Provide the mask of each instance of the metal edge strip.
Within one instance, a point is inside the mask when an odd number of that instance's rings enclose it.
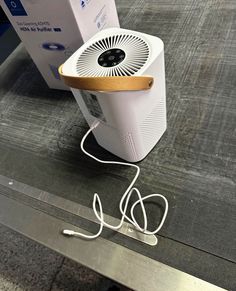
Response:
[[[139,254],[126,248],[102,238],[91,241],[84,240],[76,238],[67,238],[62,235],[59,230],[72,227],[71,225],[28,206],[20,203],[0,194],[0,203],[1,207],[0,218],[0,223],[12,229],[73,260],[80,263],[93,270],[126,286],[135,290],[146,291],[151,291],[155,290],[162,291],[202,291],[210,291],[225,290],[195,277]],[[82,230],[75,227],[76,232]]]
[[[65,199],[54,194],[50,193],[44,191],[28,185],[14,180],[0,174],[0,184],[13,190],[17,191],[26,195],[30,197],[51,205],[55,207],[63,210],[83,218],[88,220],[92,222],[99,223],[94,214],[92,209],[72,201]],[[123,226],[118,230],[118,232],[133,239],[140,241],[151,246],[157,245],[158,241],[157,237],[154,235],[147,235],[136,230],[133,227],[130,223],[124,222]],[[109,215],[104,214],[104,217],[107,222],[114,225],[118,225],[120,220]]]

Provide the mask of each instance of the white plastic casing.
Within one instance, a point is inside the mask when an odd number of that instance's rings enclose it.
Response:
[[[147,61],[140,70],[133,75],[148,75],[154,77],[154,84],[150,90],[136,91],[105,92],[91,91],[83,92],[87,94],[95,95],[100,106],[103,117],[98,118],[93,116],[85,103],[80,90],[72,88],[71,89],[87,122],[91,126],[95,120],[100,119],[100,124],[93,132],[98,144],[112,153],[125,160],[132,162],[136,162],[142,160],[152,149],[160,139],[167,127],[166,114],[166,100],[165,77],[164,54],[164,46],[162,40],[156,37],[133,31],[116,28],[112,28],[101,31],[93,37],[70,57],[65,63],[62,68],[64,74],[73,76],[77,76],[76,67],[77,60],[83,51],[97,40],[117,34],[129,34],[141,37],[149,45],[149,56]]]

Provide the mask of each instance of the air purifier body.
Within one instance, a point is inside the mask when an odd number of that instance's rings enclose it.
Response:
[[[112,28],[101,31],[93,37],[79,49],[61,66],[60,73],[65,82],[70,86],[74,96],[88,124],[91,126],[95,120],[99,120],[100,124],[94,129],[93,133],[99,145],[112,153],[125,160],[132,162],[136,162],[142,160],[152,149],[160,139],[166,129],[167,124],[166,119],[166,96],[165,81],[164,48],[163,42],[157,37],[133,31],[122,29]],[[140,85],[145,77],[149,78],[146,87]],[[96,87],[97,80],[101,83]],[[76,82],[78,77],[79,83]]]

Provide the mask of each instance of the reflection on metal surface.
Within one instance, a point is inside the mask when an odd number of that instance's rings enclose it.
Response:
[[[135,290],[146,291],[190,291],[216,291],[225,290],[197,278],[175,269],[146,257],[119,245],[101,238],[91,241],[74,238],[68,239],[61,235],[59,230],[72,227],[71,225],[28,206],[20,203],[0,194],[0,222],[5,225],[46,246],[53,249],[67,257],[76,261],[103,275],[131,288]],[[75,231],[80,231],[82,230],[74,226]]]
[[[51,205],[55,207],[63,210],[88,220],[92,222],[99,223],[94,214],[92,209],[88,207],[84,206],[72,201],[65,199],[54,194],[49,193],[36,188],[14,180],[4,176],[0,175],[0,184],[13,190],[17,191],[26,195],[30,197]],[[157,237],[154,235],[147,235],[140,232],[134,229],[132,225],[128,223],[124,223],[122,227],[117,231],[124,235],[142,242],[151,246],[157,245],[158,241]],[[113,217],[108,215],[104,214],[104,217],[107,222],[114,225],[119,225],[119,219]]]
[[[153,246],[157,245],[158,241],[157,237],[154,235],[147,235],[138,231],[135,229],[134,229],[132,225],[128,223],[124,223],[122,227],[117,231],[127,236],[135,239],[147,244],[151,246]],[[109,221],[108,219],[107,221]]]

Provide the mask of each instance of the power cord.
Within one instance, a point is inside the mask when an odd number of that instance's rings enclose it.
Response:
[[[140,173],[140,169],[139,166],[130,163],[113,161],[106,161],[99,159],[86,151],[84,148],[84,143],[88,135],[98,126],[100,122],[96,121],[87,132],[82,139],[80,146],[82,151],[88,156],[98,162],[104,164],[108,164],[123,165],[132,167],[136,169],[136,173],[131,183],[123,195],[120,201],[119,206],[120,211],[122,215],[120,222],[117,226],[112,225],[106,222],[105,223],[102,205],[99,195],[96,193],[94,194],[93,203],[93,210],[96,217],[100,223],[100,227],[97,233],[93,235],[88,235],[70,230],[65,229],[61,232],[65,235],[70,236],[75,236],[87,239],[94,239],[100,236],[102,232],[104,226],[110,229],[115,230],[119,230],[122,226],[125,219],[135,227],[139,231],[144,233],[148,235],[153,235],[160,231],[165,221],[168,211],[168,201],[163,195],[159,194],[152,194],[142,197],[138,189],[133,186],[137,179]],[[147,231],[147,217],[145,207],[143,201],[154,197],[159,197],[163,199],[165,203],[165,210],[161,221],[157,228],[153,231]],[[135,218],[134,212],[135,207],[140,204],[142,211],[143,217],[144,227],[140,226]],[[126,215],[128,205],[131,197],[135,192],[138,197],[137,201],[131,206],[130,213],[131,218]],[[97,211],[97,204],[99,209]]]

